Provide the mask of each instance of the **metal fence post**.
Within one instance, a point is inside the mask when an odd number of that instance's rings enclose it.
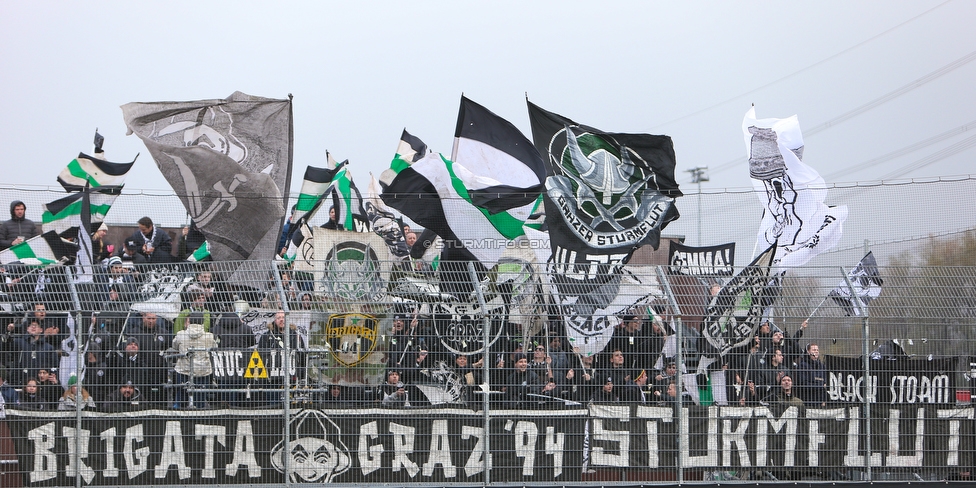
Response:
[[[683,348],[682,319],[681,312],[667,276],[660,265],[655,268],[663,292],[674,312],[676,351],[675,361],[679,368],[676,377],[676,405],[678,432],[676,443],[677,450],[675,460],[679,485],[684,482],[684,475],[681,455],[683,446],[681,440],[680,427],[684,418],[683,397],[683,371],[685,364],[683,358]]]
[[[283,355],[282,359],[283,377],[283,389],[282,393],[284,422],[283,439],[284,445],[282,459],[284,470],[284,482],[287,487],[291,485],[290,477],[291,471],[290,458],[286,453],[290,453],[290,358],[291,347],[290,340],[290,329],[286,322],[283,340]],[[281,301],[281,310],[285,312],[286,321],[289,311],[288,298],[281,281],[280,271],[277,260],[271,260],[272,275]]]
[[[869,345],[869,329],[868,310],[860,299],[857,298],[858,294],[852,283],[848,271],[843,267],[839,267],[844,280],[849,289],[853,304],[861,317],[863,339],[862,344],[864,388],[864,392],[865,446],[865,466],[866,470],[865,475],[868,482],[872,481],[872,472],[871,461],[872,453],[871,436],[872,432],[871,425],[871,398],[869,394],[871,387]]]
[[[84,387],[81,373],[81,369],[83,357],[79,349],[81,342],[81,324],[79,320],[76,320],[74,330],[76,361],[75,367],[77,383],[75,399],[76,415],[76,433],[74,441],[75,446],[72,464],[78,469],[80,469],[81,440],[82,422],[82,391]],[[69,266],[65,266],[64,270],[74,309],[77,317],[81,317],[81,306],[74,277]],[[75,477],[75,488],[81,488],[82,484],[82,476],[80,472],[76,472]]]
[[[483,371],[483,384],[490,385],[489,353],[488,346],[490,339],[490,319],[485,311],[486,307],[486,303],[478,280],[477,275],[472,262],[468,260],[467,265],[470,279],[474,285],[477,298],[481,311],[483,323],[483,334],[484,346],[483,363],[482,367]],[[490,434],[489,395],[486,393],[482,395],[484,440],[485,439],[483,452],[484,468],[484,486],[490,484]]]

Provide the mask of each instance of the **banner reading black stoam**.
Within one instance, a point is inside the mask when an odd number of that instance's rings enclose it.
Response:
[[[20,410],[7,412],[26,486],[74,486],[76,473],[89,485],[114,485],[259,484],[284,483],[286,463],[293,483],[407,483],[483,482],[486,441],[490,449],[491,481],[521,482],[579,481],[580,475],[584,410],[541,411],[529,416],[506,410],[490,421],[490,440],[486,439],[482,415],[466,409],[416,409],[401,411],[384,409],[316,410],[293,410],[286,447],[282,410],[250,410],[187,412],[152,410],[125,416],[86,412],[82,422],[80,463],[73,463],[77,432],[74,412],[37,413]]]
[[[897,356],[869,360],[870,378],[867,398],[873,403],[898,405],[903,404],[932,405],[950,405],[956,403],[956,369],[959,358],[916,359],[905,356]],[[863,359],[837,356],[825,356],[824,360],[828,374],[828,392],[831,400],[836,401],[860,403],[864,401],[864,366]]]

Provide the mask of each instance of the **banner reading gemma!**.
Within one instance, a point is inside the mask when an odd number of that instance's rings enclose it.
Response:
[[[735,242],[713,246],[701,247],[688,246],[675,241],[670,241],[668,262],[670,273],[705,277],[712,276],[731,276],[734,272]]]

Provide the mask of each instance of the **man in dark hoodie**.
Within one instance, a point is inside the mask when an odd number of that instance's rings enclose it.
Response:
[[[10,207],[10,211],[11,219],[0,223],[0,250],[22,243],[26,240],[39,235],[38,229],[34,222],[25,217],[26,207],[24,203],[20,200],[11,202]]]

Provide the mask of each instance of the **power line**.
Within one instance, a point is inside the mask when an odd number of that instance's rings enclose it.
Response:
[[[916,143],[871,159],[837,172],[825,176],[824,179],[832,181],[844,176],[857,172],[902,156],[945,140],[970,130],[976,127],[976,121],[971,122]]]
[[[710,106],[686,115],[658,125],[652,128],[652,130],[695,116],[759,91],[781,82],[826,63],[892,32],[936,10],[949,3],[952,0],[948,0],[940,4],[884,31],[863,41],[794,72],[758,87]]]
[[[919,87],[963,66],[976,59],[976,50],[914,81],[865,104],[812,128],[804,133],[809,135],[814,135],[838,124],[886,103]]]
[[[883,176],[882,179],[887,179],[896,178],[939,161],[976,145],[976,134],[952,145],[942,149],[922,159]]]
[[[803,131],[805,137],[812,136],[816,134],[875,108],[905,94],[969,63],[976,59],[976,50],[964,56],[893,91],[831,119],[808,130]],[[719,173],[743,163],[747,162],[747,157],[743,156],[719,165],[712,169],[713,174]]]

